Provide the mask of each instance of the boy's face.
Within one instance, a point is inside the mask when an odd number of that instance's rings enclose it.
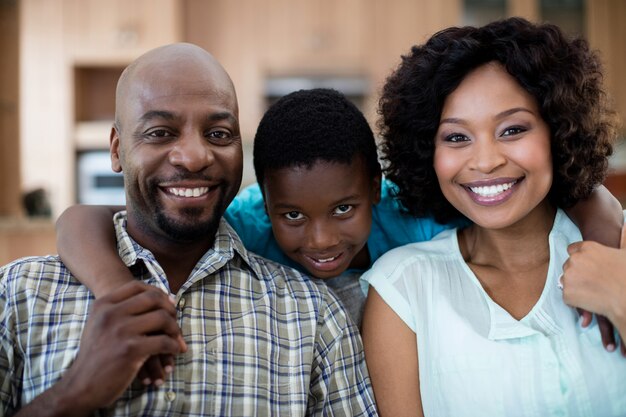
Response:
[[[367,267],[367,254],[365,246],[370,232],[372,217],[372,206],[380,200],[380,176],[371,177],[362,157],[358,156],[349,164],[318,161],[311,167],[292,167],[268,171],[263,184],[266,208],[277,243],[288,257],[302,266],[313,276],[324,279],[338,276],[350,267]]]

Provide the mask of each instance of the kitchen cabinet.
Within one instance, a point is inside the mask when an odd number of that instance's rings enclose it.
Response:
[[[128,63],[144,52],[155,47],[181,40],[181,0],[171,0],[63,0],[63,16],[64,36],[67,43],[69,58],[75,62],[102,63],[106,64],[117,63]]]
[[[291,72],[297,71],[301,73],[349,73],[361,70],[364,66],[367,54],[370,35],[369,31],[373,17],[371,13],[371,0],[312,0],[308,1],[296,0],[268,0],[266,61],[268,71],[282,73],[288,68]]]
[[[622,137],[626,139],[626,79],[623,74],[626,69],[626,48],[623,44],[626,40],[626,26],[623,21],[626,17],[626,0],[588,0],[586,4],[587,28],[587,37],[592,47],[600,51],[600,56],[603,62],[605,71],[605,84],[616,109],[622,117]]]
[[[73,70],[74,88],[74,128],[73,135],[75,148],[80,151],[99,149],[108,149],[109,143],[109,137],[115,113],[115,93],[117,82],[125,66],[109,66],[99,65],[83,66],[75,65]]]
[[[27,256],[46,255],[56,253],[56,237],[54,224],[49,220],[9,219],[4,219],[0,218],[0,266],[8,263],[16,259]]]
[[[18,81],[18,64],[19,60],[18,47],[18,7],[16,2],[0,1],[0,49],[3,54],[3,62],[0,68],[0,196],[0,216],[19,216],[21,212],[21,202],[19,158],[19,150]]]

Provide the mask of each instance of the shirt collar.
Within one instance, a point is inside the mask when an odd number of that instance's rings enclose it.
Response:
[[[562,295],[557,288],[558,278],[562,271],[562,265],[565,259],[562,248],[566,248],[568,243],[572,243],[572,239],[566,237],[571,233],[563,233],[564,229],[569,230],[573,225],[565,213],[559,209],[556,214],[553,226],[549,236],[550,254],[550,261],[545,284],[541,296],[535,305],[525,317],[518,321],[491,299],[477,279],[475,281],[484,297],[488,309],[489,325],[485,330],[487,331],[486,337],[492,340],[500,340],[527,337],[538,334],[551,335],[556,335],[563,333],[563,327],[555,320],[556,310],[567,309],[562,300]]]
[[[258,277],[260,273],[255,263],[251,262],[250,254],[245,248],[240,238],[228,223],[222,218],[215,236],[214,244],[200,259],[181,290],[185,289],[198,280],[215,273],[224,267],[236,258],[241,259]],[[115,228],[118,246],[118,254],[127,267],[132,268],[138,267],[140,263],[143,263],[152,276],[159,278],[166,285],[165,274],[150,250],[139,245],[127,232],[127,211],[120,211],[114,215],[113,221]]]

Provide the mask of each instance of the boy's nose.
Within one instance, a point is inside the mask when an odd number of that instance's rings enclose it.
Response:
[[[335,227],[327,222],[314,222],[308,230],[309,238],[309,248],[316,250],[324,250],[331,248],[339,243],[339,239]]]
[[[214,156],[209,143],[207,142],[205,138],[198,134],[183,134],[175,143],[169,154],[169,160],[172,165],[183,168],[190,172],[197,172],[201,171],[210,165],[213,161]]]

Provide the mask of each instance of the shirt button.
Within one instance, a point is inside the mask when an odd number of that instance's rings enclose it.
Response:
[[[179,308],[184,308],[186,302],[185,298],[183,298],[181,297],[179,301]]]
[[[172,391],[168,391],[165,393],[165,397],[168,402],[170,402],[174,401],[176,397],[176,393]]]

